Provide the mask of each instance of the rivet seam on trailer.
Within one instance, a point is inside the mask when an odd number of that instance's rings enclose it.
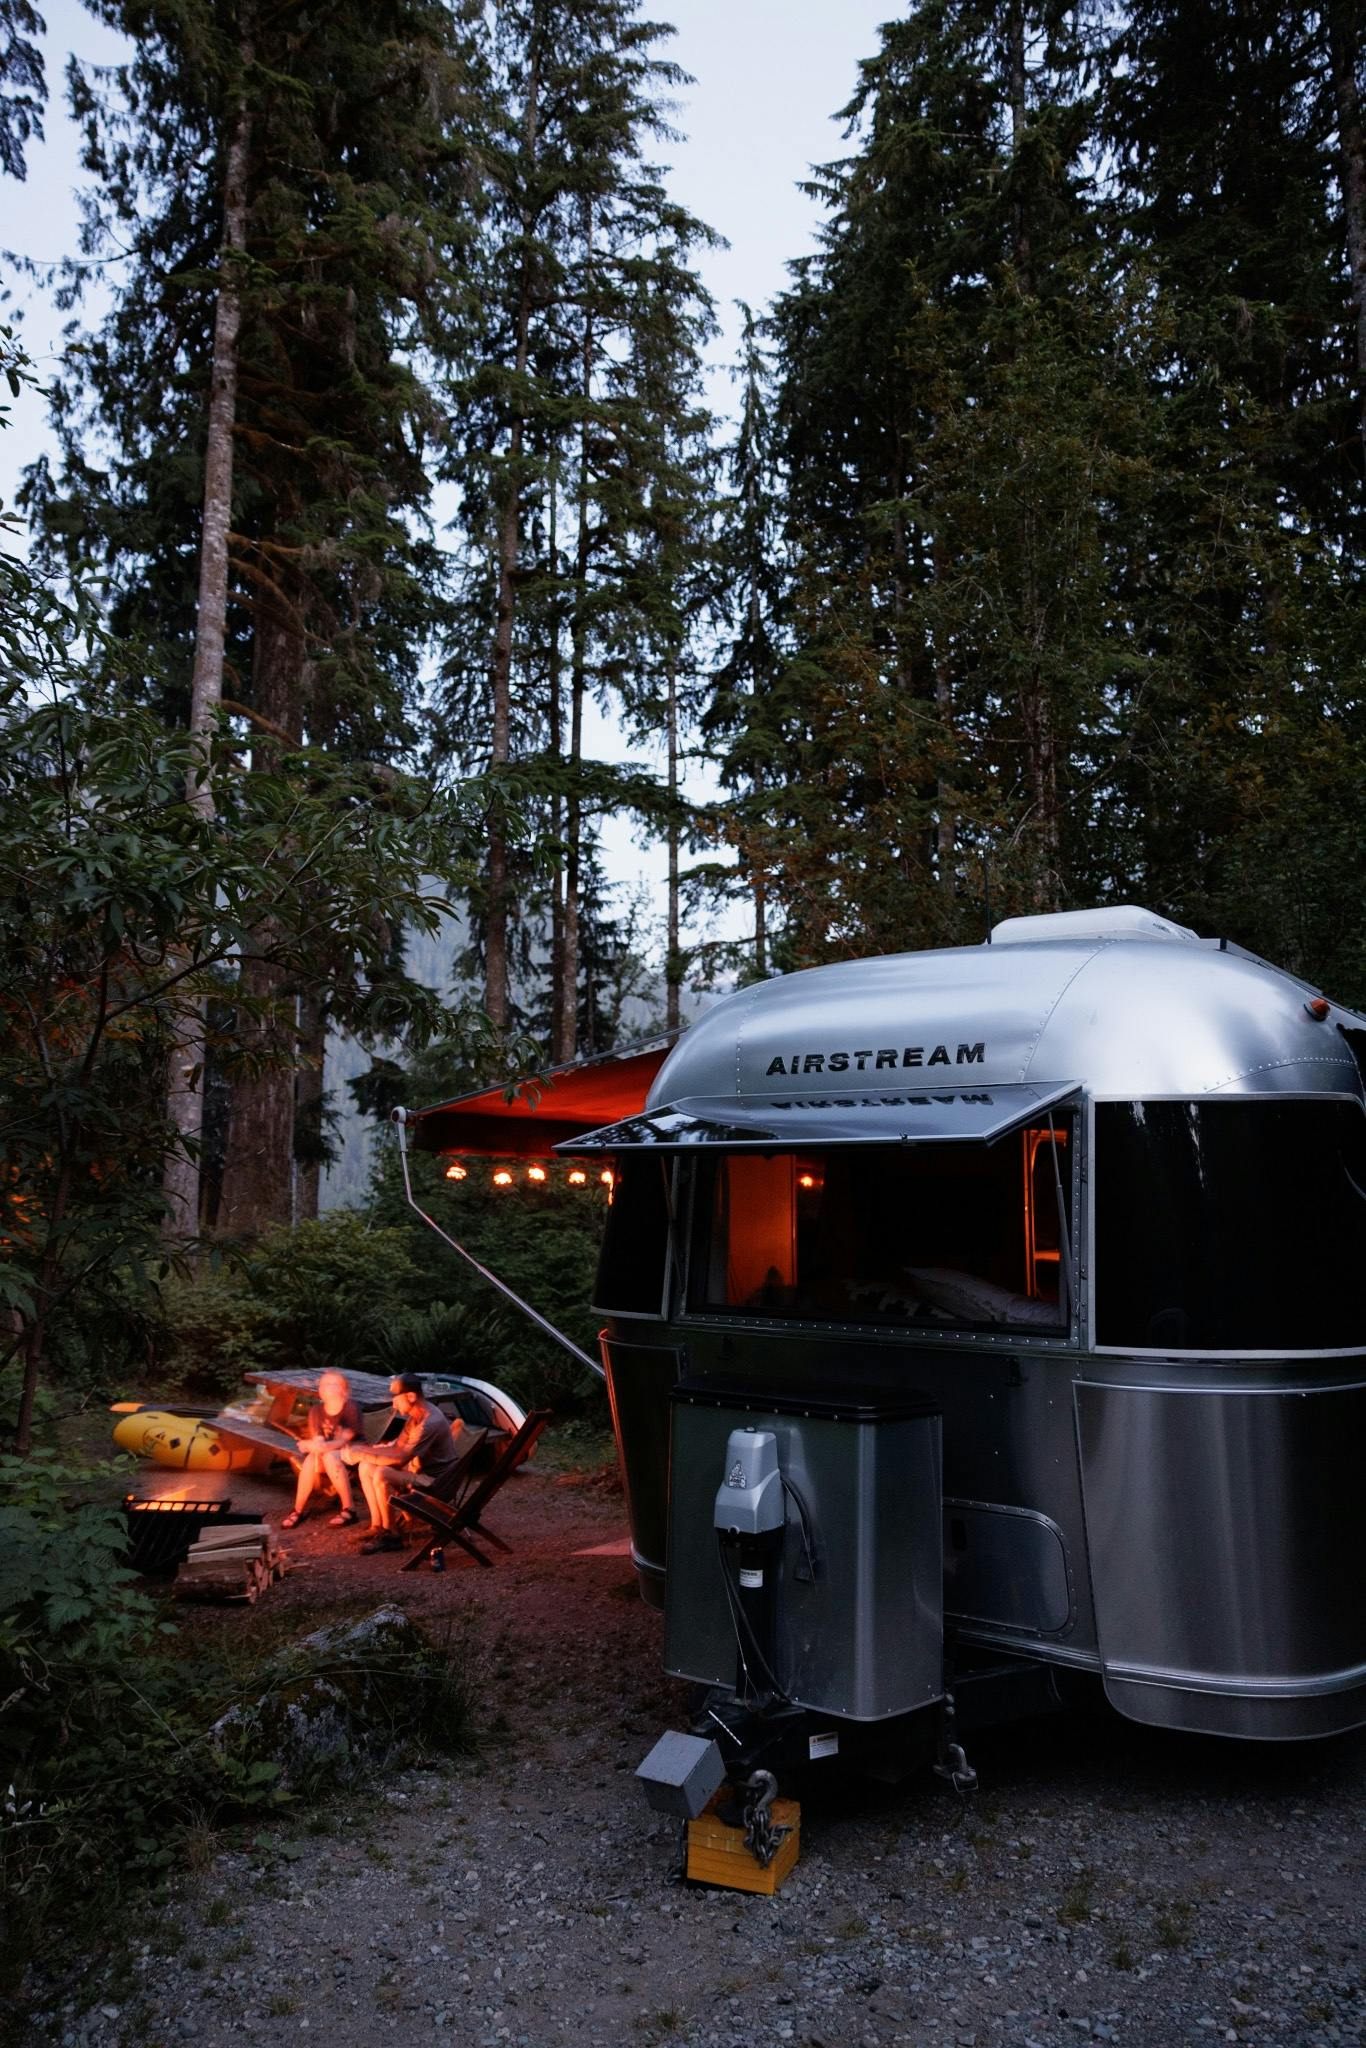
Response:
[[[1118,942],[1113,940],[1102,940],[1079,963],[1072,974],[1068,976],[1047,1008],[1026,1050],[1020,1071],[1022,1080],[1028,1078],[1031,1063],[1041,1038],[1059,1005],[1076,979],[1106,947]]]
[[[1269,1061],[1236,1072],[1213,1084],[1203,1092],[1212,1094],[1253,1075],[1286,1069],[1323,1065],[1342,1067],[1355,1074],[1359,1071],[1354,1060],[1333,1055],[1316,1055]]]

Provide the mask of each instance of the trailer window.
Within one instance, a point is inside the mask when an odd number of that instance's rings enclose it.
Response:
[[[659,1316],[662,1312],[668,1239],[668,1220],[664,1178],[669,1163],[657,1157],[627,1155],[614,1161],[614,1178],[593,1298],[594,1306],[602,1310]]]
[[[1061,1331],[1068,1319],[1068,1287],[1063,1272],[1063,1248],[1070,1235],[1072,1119],[1060,1117],[1038,1129],[1012,1132],[992,1144],[919,1144],[913,1147],[864,1146],[800,1154],[721,1154],[698,1161],[689,1306],[698,1311],[729,1311],[807,1320]],[[1068,1229],[1059,1229],[1058,1188]]]
[[[1366,1259],[1366,1118],[1355,1104],[1331,1100],[1100,1103],[1096,1112],[1096,1336],[1102,1345],[1145,1349],[1262,1351],[1343,1349],[1366,1343],[1366,1306],[1360,1278]]]

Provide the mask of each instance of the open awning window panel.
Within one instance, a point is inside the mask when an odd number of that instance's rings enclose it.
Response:
[[[643,1110],[651,1086],[677,1036],[672,1032],[600,1058],[577,1062],[546,1074],[536,1088],[508,1099],[503,1088],[495,1086],[410,1114],[408,1127],[415,1149],[438,1154],[503,1158],[550,1159],[560,1144]]]
[[[622,1120],[555,1146],[562,1153],[616,1154],[630,1151],[685,1152],[704,1147],[761,1150],[948,1142],[988,1143],[1079,1093],[1080,1082],[1044,1086],[1020,1083],[967,1091],[737,1100],[729,1097],[689,1097]]]

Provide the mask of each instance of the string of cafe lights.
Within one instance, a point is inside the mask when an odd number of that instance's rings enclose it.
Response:
[[[593,1169],[572,1165],[565,1168],[551,1169],[539,1164],[517,1167],[504,1164],[489,1167],[485,1184],[496,1191],[507,1192],[520,1187],[546,1188],[558,1184],[581,1190],[597,1185],[612,1192],[616,1177],[612,1168]],[[452,1161],[444,1169],[444,1180],[457,1184],[473,1180],[477,1186],[485,1177],[483,1172],[472,1173],[470,1166]]]

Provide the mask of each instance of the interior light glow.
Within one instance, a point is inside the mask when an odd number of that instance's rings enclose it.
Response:
[[[576,1167],[569,1169],[567,1176],[568,1184],[575,1186],[583,1186],[587,1184],[588,1175],[585,1169]]]
[[[513,1174],[508,1168],[499,1168],[493,1173],[492,1182],[495,1187],[505,1188],[513,1186]]]
[[[539,1165],[531,1165],[527,1171],[527,1179],[534,1183],[545,1183],[547,1179],[547,1173],[545,1168]]]
[[[809,1190],[814,1188],[817,1184],[814,1174],[806,1172],[798,1175],[798,1184],[802,1189]]]
[[[461,1164],[451,1164],[445,1170],[445,1177],[448,1181],[459,1182],[467,1178],[467,1169]]]

